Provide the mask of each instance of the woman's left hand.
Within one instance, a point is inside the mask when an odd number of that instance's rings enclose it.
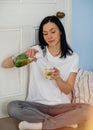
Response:
[[[50,78],[51,80],[55,80],[59,78],[60,78],[60,71],[56,68],[54,66],[52,74]]]

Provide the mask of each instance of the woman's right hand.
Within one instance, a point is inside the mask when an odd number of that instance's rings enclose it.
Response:
[[[26,54],[28,57],[35,58],[36,53],[40,52],[39,51],[33,48],[30,48],[26,50]]]

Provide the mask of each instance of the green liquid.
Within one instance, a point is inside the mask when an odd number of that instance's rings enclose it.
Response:
[[[14,65],[17,67],[21,67],[26,65],[32,62],[34,60],[29,58],[28,57],[25,53],[21,53],[23,54],[20,54],[14,58]]]

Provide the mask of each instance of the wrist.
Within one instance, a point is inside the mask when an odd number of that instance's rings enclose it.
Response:
[[[57,76],[55,80],[58,81],[62,80],[62,79],[59,75],[58,78]]]

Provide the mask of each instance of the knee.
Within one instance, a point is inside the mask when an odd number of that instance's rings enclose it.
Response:
[[[17,110],[16,103],[18,101],[13,101],[9,103],[8,102],[7,109],[8,113],[12,118],[15,112],[16,114],[16,108]]]

